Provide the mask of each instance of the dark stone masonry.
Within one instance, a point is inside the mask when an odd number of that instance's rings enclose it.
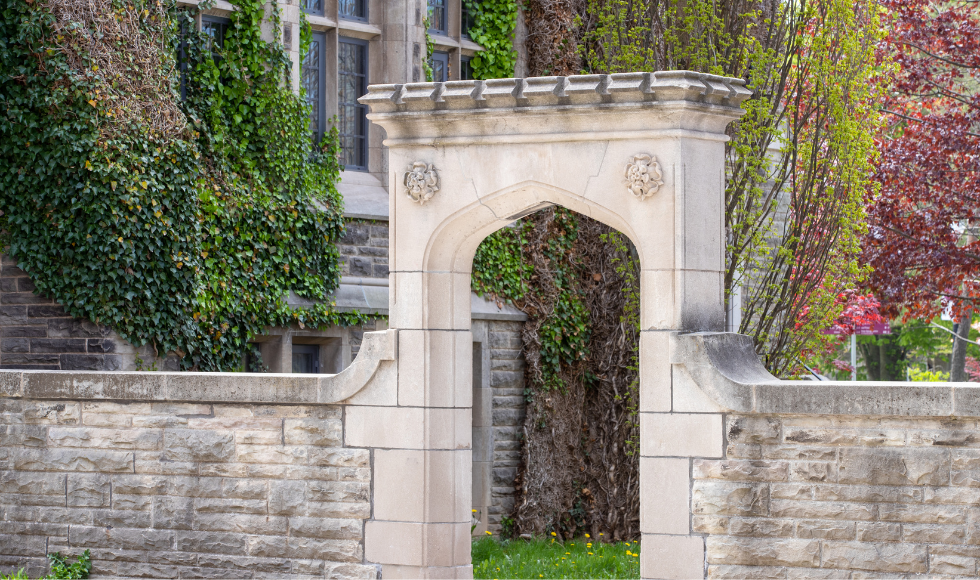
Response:
[[[387,278],[389,272],[388,261],[388,224],[383,222],[364,220],[348,220],[346,227],[346,234],[338,243],[342,263],[342,274],[345,276],[367,278]]]
[[[118,340],[109,328],[69,316],[60,305],[49,299],[36,295],[34,283],[12,258],[3,255],[0,259],[0,368],[31,370],[122,370],[124,357],[118,352]]]

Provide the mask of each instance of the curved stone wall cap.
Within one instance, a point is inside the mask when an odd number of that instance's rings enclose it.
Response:
[[[770,374],[762,365],[750,337],[734,333],[699,332],[672,335],[671,362],[685,367],[700,389],[722,407],[730,411],[763,414],[804,414],[869,416],[980,417],[980,383],[939,383],[820,381],[782,381]]]
[[[49,371],[0,371],[0,397],[57,400],[94,400],[266,404],[326,404],[339,403],[355,395],[367,385],[383,361],[395,361],[397,345],[397,330],[366,332],[356,359],[346,370],[335,375],[247,373],[202,373]]]
[[[410,112],[442,110],[490,109],[520,107],[538,107],[581,104],[667,102],[686,101],[736,108],[753,93],[745,87],[745,80],[689,71],[662,71],[557,77],[542,77],[424,83],[374,85],[368,86],[368,93],[359,99],[360,103],[370,106],[372,113]]]

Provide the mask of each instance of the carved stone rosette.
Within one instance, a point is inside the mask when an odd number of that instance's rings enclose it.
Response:
[[[645,199],[653,195],[664,183],[661,168],[655,156],[644,154],[636,154],[626,167],[625,175],[629,192],[641,200]]]
[[[409,197],[422,204],[431,199],[439,189],[439,180],[437,172],[432,164],[427,164],[423,162],[414,162],[404,177],[404,183]]]

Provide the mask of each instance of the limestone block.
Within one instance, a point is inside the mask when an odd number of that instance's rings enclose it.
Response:
[[[110,476],[103,474],[70,474],[67,478],[67,507],[93,507],[98,508],[110,506]]]
[[[767,537],[792,537],[795,535],[796,525],[794,521],[790,520],[771,519],[763,518],[731,518],[728,525],[729,535],[736,536]],[[800,537],[809,537],[802,534]]]
[[[720,457],[723,453],[722,414],[640,413],[641,456],[654,457],[675,457],[680,456],[703,457]]]
[[[423,524],[419,523],[393,522],[373,520],[365,523],[364,531],[365,558],[369,561],[381,564],[396,564],[414,566],[422,566],[423,544]]]
[[[422,408],[352,406],[346,409],[345,432],[345,445],[351,447],[362,447],[422,449],[424,441],[424,412]]]
[[[889,449],[849,448],[840,450],[840,482],[879,485],[942,485],[949,481],[950,465],[949,452],[941,449]]]
[[[726,429],[728,438],[731,443],[772,445],[781,443],[781,423],[778,418],[740,415],[728,415]]]
[[[822,544],[822,558],[824,567],[891,573],[924,573],[928,571],[927,550],[926,546],[894,543],[877,544],[857,542],[837,542],[827,541]]]
[[[855,539],[862,542],[874,542],[897,541],[901,539],[902,526],[900,524],[884,523],[858,522],[856,525],[856,535]]]
[[[341,540],[360,540],[361,534],[362,522],[358,520],[309,517],[290,517],[289,522],[291,536]]]
[[[705,481],[695,481],[692,490],[692,513],[702,515],[769,516],[770,497],[768,485],[763,484]]]
[[[967,513],[959,506],[899,504],[879,504],[878,509],[879,520],[908,523],[964,524],[967,519]]]
[[[693,478],[698,479],[719,479],[733,481],[750,481],[783,482],[788,480],[789,474],[789,463],[781,461],[727,460],[718,461],[712,460],[694,459],[693,464]]]
[[[175,548],[180,551],[189,552],[200,552],[214,554],[228,554],[243,555],[247,553],[247,541],[249,536],[242,534],[236,534],[212,532],[178,531],[175,535]]]
[[[817,568],[821,563],[820,554],[821,542],[816,540],[781,538],[738,538],[730,536],[709,536],[706,540],[706,556],[708,564],[736,564],[754,566],[788,566]]]
[[[704,539],[696,536],[682,536],[642,534],[641,539],[641,577],[646,579],[687,580],[704,577],[705,559]]]
[[[855,539],[856,531],[856,526],[855,522],[843,521],[802,520],[797,523],[797,537],[801,538],[812,539],[851,540]]]
[[[641,482],[640,497],[641,507],[640,514],[641,532],[649,533],[687,535],[690,531],[690,516],[689,512],[690,498],[690,465],[688,459],[661,459],[642,457],[640,461],[640,476]]]
[[[967,557],[935,554],[929,554],[929,569],[932,574],[946,574],[960,576],[975,576],[977,568],[976,565],[976,559]]]
[[[193,461],[212,462],[229,461],[235,459],[235,451],[234,434],[229,431],[212,431],[185,429],[173,429],[165,431],[164,438],[164,457],[170,461]]]
[[[424,500],[416,491],[424,488],[425,464],[425,452],[420,450],[376,450],[375,454],[374,469],[374,503],[375,517],[380,520],[409,521],[421,521],[424,514]]]
[[[10,455],[14,469],[21,471],[65,471],[80,472],[87,471],[112,473],[113,472],[132,473],[133,467],[133,454],[129,452],[103,451],[92,449],[21,449],[13,449]]]
[[[89,447],[120,450],[129,449],[150,450],[162,448],[163,434],[161,430],[151,429],[111,429],[91,428],[51,427],[48,432],[49,444],[54,447]]]
[[[770,504],[770,513],[771,517],[838,519],[860,521],[874,521],[875,506],[871,504],[864,504],[845,502],[820,502],[781,500],[773,499]]]

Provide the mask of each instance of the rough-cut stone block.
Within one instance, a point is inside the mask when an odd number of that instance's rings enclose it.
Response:
[[[169,461],[199,461],[212,462],[233,460],[235,456],[234,434],[230,432],[183,429],[171,429],[164,432],[164,458]]]
[[[879,519],[885,521],[915,523],[956,524],[966,523],[967,513],[959,506],[899,504],[879,504],[878,509]]]
[[[874,512],[874,506],[870,504],[847,503],[841,502],[824,502],[777,500],[773,499],[770,504],[770,515],[774,517],[812,519],[837,519],[863,521],[871,521],[875,519]]]
[[[926,546],[894,543],[879,544],[856,542],[840,542],[826,541],[822,547],[822,559],[824,567],[855,570],[862,570],[886,573],[924,573],[928,571],[927,550]]]
[[[730,535],[735,536],[768,537],[794,537],[796,525],[793,520],[770,519],[761,518],[731,518],[728,527]],[[799,537],[812,537],[803,535]]]
[[[26,471],[114,472],[131,473],[133,469],[133,454],[124,452],[103,451],[91,449],[15,449],[11,454],[14,469]]]
[[[709,564],[736,564],[756,566],[775,566],[820,567],[820,542],[816,540],[761,538],[737,538],[729,536],[709,536],[706,540],[706,556]]]
[[[695,481],[692,490],[692,499],[693,513],[703,515],[762,516],[768,514],[770,500],[768,486],[762,484],[701,481]]]
[[[863,542],[874,542],[897,541],[901,539],[902,526],[900,524],[886,523],[857,522],[856,527],[856,540]]]
[[[778,418],[771,417],[741,416],[733,415],[728,417],[727,426],[728,438],[730,442],[744,444],[775,444],[780,443],[780,436],[781,424]]]
[[[342,444],[343,426],[339,420],[292,419],[286,419],[283,428],[285,443],[289,445],[312,445],[326,447],[336,447]]]
[[[880,485],[944,485],[949,482],[950,472],[949,452],[941,449],[908,448],[900,449],[846,448],[841,450],[839,477],[841,483]]]
[[[720,479],[734,481],[755,481],[778,482],[787,481],[789,470],[788,462],[774,461],[740,460],[730,460],[718,461],[694,459],[694,479]]]
[[[811,521],[799,521],[796,525],[797,532],[796,534],[798,538],[815,539],[853,540],[856,534],[854,522],[844,521],[838,521],[815,520]]]
[[[72,474],[67,477],[67,506],[72,507],[110,507],[110,477],[103,474],[81,475]]]

